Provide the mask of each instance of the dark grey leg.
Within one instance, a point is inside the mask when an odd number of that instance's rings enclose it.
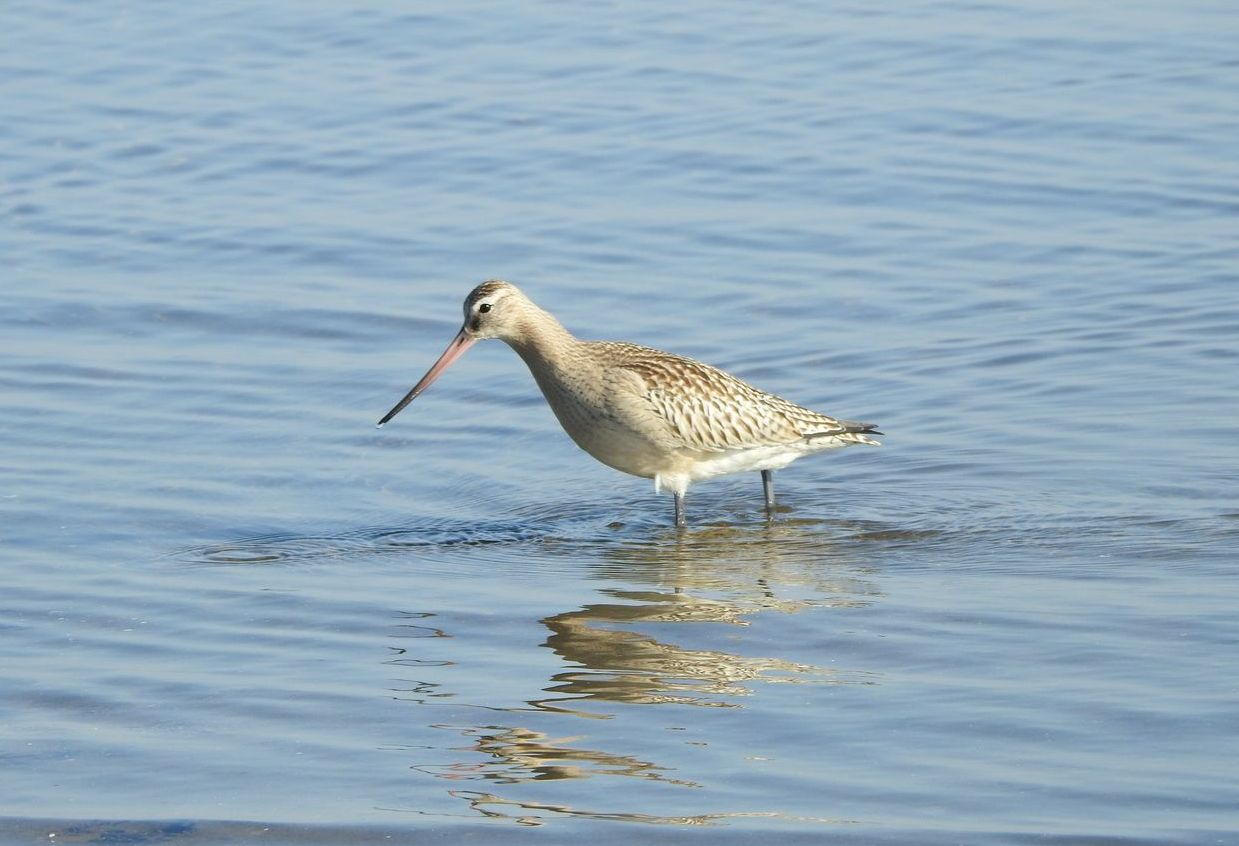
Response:
[[[773,470],[762,470],[761,473],[765,501],[765,505],[768,516],[772,516],[775,505],[775,501],[773,483]]]
[[[686,523],[684,509],[684,494],[680,493],[674,493],[675,515],[675,524],[677,528],[686,528]]]

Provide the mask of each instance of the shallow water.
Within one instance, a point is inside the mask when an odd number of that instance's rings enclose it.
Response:
[[[1070,3],[611,7],[588,16],[557,4],[342,6],[324,3],[154,7],[10,3],[1,92],[0,212],[5,263],[0,475],[0,830],[10,842],[389,842],[393,839],[686,840],[917,843],[1236,843],[1239,473],[1238,13],[1226,2],[1086,8]],[[452,338],[468,288],[491,275],[511,278],[583,336],[629,339],[700,357],[812,408],[882,424],[885,446],[811,457],[776,475],[781,511],[767,524],[756,473],[693,487],[686,534],[670,528],[671,500],[590,460],[564,437],[518,358],[500,344],[481,344],[387,428],[372,427]]]

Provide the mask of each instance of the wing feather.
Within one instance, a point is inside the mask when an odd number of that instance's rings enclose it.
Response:
[[[593,342],[607,368],[617,372],[607,381],[626,395],[616,404],[639,416],[647,416],[645,428],[658,427],[666,440],[677,446],[703,452],[721,452],[741,448],[781,445],[827,437],[862,443],[876,443],[864,435],[876,431],[873,425],[834,419],[758,389],[714,367],[692,359],[636,345],[610,342]]]

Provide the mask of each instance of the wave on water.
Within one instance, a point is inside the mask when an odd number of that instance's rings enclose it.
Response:
[[[413,548],[429,549],[488,545],[515,544],[538,540],[545,536],[545,530],[526,524],[494,523],[439,522],[416,526],[393,527],[389,526],[368,527],[328,534],[271,533],[183,549],[170,554],[167,558],[185,565],[216,566],[300,565],[351,557],[401,553]]]

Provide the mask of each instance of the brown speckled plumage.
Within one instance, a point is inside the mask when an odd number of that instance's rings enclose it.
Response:
[[[843,421],[812,411],[775,395],[760,390],[717,368],[689,358],[634,344],[601,341],[588,343],[591,353],[607,367],[622,368],[641,380],[640,392],[654,414],[664,421],[679,442],[691,449],[716,452],[745,447],[782,445],[818,437],[837,437],[857,443],[870,442],[862,435],[875,429],[873,425]]]

